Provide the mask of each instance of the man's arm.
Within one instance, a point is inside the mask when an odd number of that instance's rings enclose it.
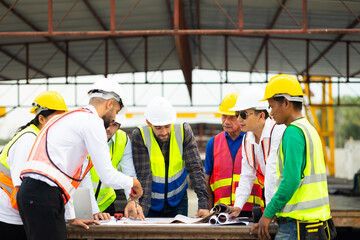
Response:
[[[253,167],[249,165],[245,152],[244,141],[245,141],[245,137],[243,138],[242,147],[242,161],[240,178],[238,186],[235,192],[235,200],[234,207],[239,207],[241,210],[249,198],[250,195],[253,187],[254,182],[256,179],[256,171]]]
[[[127,140],[123,154],[121,159],[117,167],[118,171],[120,171],[126,175],[137,178],[137,177],[133,160],[132,149],[130,138],[127,135]],[[126,199],[129,199],[129,195],[131,191],[131,188],[127,188],[129,189],[124,189],[124,194],[125,192]]]
[[[214,160],[213,153],[213,149],[214,137],[212,137],[207,143],[206,147],[205,164],[205,179],[206,183],[207,191],[209,195],[209,201],[208,199],[209,209],[211,209],[214,205],[214,195],[210,185],[210,181],[213,170]]]
[[[198,198],[198,209],[209,209],[208,200],[209,196],[206,187],[204,172],[199,152],[195,138],[191,128],[189,124],[184,123],[184,135],[183,150],[184,148],[183,157],[184,162],[185,160],[185,165],[188,172],[193,186]]]
[[[135,128],[132,133],[132,142],[131,140],[132,147],[133,159],[136,172],[138,179],[141,183],[143,188],[143,195],[140,199],[140,205],[142,206],[144,215],[146,216],[150,208],[151,204],[152,179],[151,167],[149,158],[148,151],[145,145],[139,129]]]
[[[270,152],[268,158],[266,159],[266,163],[265,184],[264,182],[265,188],[265,198],[266,204],[267,206],[270,202],[276,190],[276,186],[277,172],[276,173],[277,165],[277,152],[284,132],[286,128],[286,126],[282,124],[283,125],[277,125],[275,126],[271,135],[271,141]]]
[[[283,179],[280,184],[276,192],[271,201],[267,206],[264,212],[264,217],[271,218],[282,209],[285,204],[289,201],[297,189],[300,183],[303,170],[305,166],[305,160],[304,156],[306,155],[305,143],[305,139],[303,134],[301,130],[294,126],[290,126],[286,128],[283,138],[282,149],[284,154],[284,158]]]

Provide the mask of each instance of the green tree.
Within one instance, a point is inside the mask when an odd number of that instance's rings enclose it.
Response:
[[[360,140],[360,106],[347,106],[341,107],[336,107],[334,112],[335,114],[335,131],[336,147],[343,147],[346,141],[351,138],[358,140]],[[340,98],[340,104],[356,104],[360,105],[360,97],[344,96]],[[338,102],[336,98],[334,102]]]

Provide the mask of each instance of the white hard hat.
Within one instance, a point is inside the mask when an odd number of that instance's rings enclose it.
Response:
[[[268,103],[260,100],[262,100],[264,95],[264,90],[257,86],[252,85],[244,88],[243,88],[238,97],[235,106],[228,110],[236,111],[240,111],[248,109],[263,110],[267,110],[268,108]]]
[[[123,93],[120,85],[115,81],[111,79],[107,78],[100,78],[93,83],[88,92],[89,98],[95,97],[99,97],[107,100],[113,98],[117,100],[120,104],[120,105],[124,105],[119,113],[124,114],[127,112],[127,108],[125,102],[124,103]]]
[[[127,115],[123,114],[118,113],[117,115],[116,113],[115,122],[121,125],[125,123],[126,121],[126,116]]]
[[[163,97],[156,97],[152,100],[151,100],[147,106],[144,114],[146,118],[152,125],[157,126],[162,126],[175,123],[176,121],[176,111],[175,109],[167,99]]]

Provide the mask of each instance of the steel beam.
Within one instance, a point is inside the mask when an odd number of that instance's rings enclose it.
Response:
[[[308,67],[309,68],[313,67],[318,61],[322,59],[324,55],[330,51],[347,33],[345,32],[343,32],[338,36],[329,44],[327,48],[322,51],[315,59],[315,60],[310,63]],[[355,19],[347,28],[346,30],[348,30],[350,34],[352,31],[350,30],[355,30],[357,29],[353,29],[360,23],[358,20],[359,19]],[[306,70],[307,69],[303,69],[298,75],[303,75]],[[357,30],[359,30],[358,28]],[[360,34],[360,31],[359,32]]]
[[[270,35],[266,35],[263,40],[258,51],[254,61],[251,65],[249,72],[253,72],[254,69],[261,54],[261,52],[262,52],[267,40],[268,40],[269,36]],[[280,15],[283,8],[280,6],[277,10],[274,17],[273,18],[268,28],[268,29],[272,29],[275,25]],[[287,0],[283,0],[282,4],[285,5]]]
[[[9,58],[13,59],[19,63],[25,66],[26,66],[26,62],[23,60],[19,58],[15,55],[12,54],[6,50],[2,48],[0,48],[0,52],[1,52],[9,57]],[[44,77],[49,78],[52,76],[50,74],[43,71],[34,66],[29,63],[28,68],[34,70],[32,71],[38,72],[44,76]]]
[[[106,26],[98,15],[95,10],[92,6],[88,1],[89,0],[83,0],[83,1],[85,5],[103,30],[108,31],[107,27]],[[114,38],[110,38],[110,39],[118,51],[128,64],[132,69],[133,71],[137,72],[138,70],[135,66],[129,59],[129,58],[125,53],[118,43]],[[114,29],[112,30],[115,30],[115,26]],[[112,9],[111,11],[113,11]],[[115,20],[115,17],[114,18]]]
[[[12,8],[11,11],[11,12],[27,25],[31,28],[36,32],[41,32],[41,30],[33,24],[22,15]],[[85,66],[78,60],[74,57],[70,55],[69,54],[69,58],[73,61],[78,65],[88,72],[88,73],[93,75],[96,74],[95,72]],[[57,48],[63,53],[65,54],[65,50],[60,47],[59,45],[54,42],[51,41],[53,40],[49,37],[55,32],[48,32],[50,31],[46,32],[51,35],[47,35],[49,36],[44,35],[41,37],[44,37],[49,41]],[[1,2],[5,7],[10,8],[9,4],[5,3],[4,0],[0,0],[0,4]]]
[[[174,35],[175,44],[178,55],[180,67],[181,67],[185,80],[189,94],[191,100],[192,98],[192,63],[190,47],[189,41],[187,36],[183,35]],[[186,29],[185,15],[184,10],[184,5],[182,0],[174,0],[174,31],[176,32],[182,29]]]

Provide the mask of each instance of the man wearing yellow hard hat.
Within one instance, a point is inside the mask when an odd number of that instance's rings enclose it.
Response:
[[[259,222],[252,227],[251,233],[258,227],[258,237],[262,239],[271,239],[267,229],[273,217],[276,216],[279,220],[279,228],[275,239],[334,239],[336,232],[331,217],[329,203],[326,172],[322,146],[319,135],[315,129],[302,114],[303,91],[297,79],[289,75],[281,74],[272,78],[268,83],[266,87],[264,101],[268,101],[271,113],[277,124],[285,124],[287,127],[283,135],[277,157],[277,179],[276,186],[277,190],[271,201],[267,206]]]
[[[64,100],[60,94],[54,91],[47,91],[39,94],[34,101],[30,113],[35,114],[35,117],[27,124],[19,128],[17,132],[11,140],[3,149],[0,155],[0,231],[4,239],[15,239],[19,240],[23,239],[27,239],[21,218],[18,211],[16,199],[18,188],[21,183],[20,177],[20,171],[24,168],[26,160],[34,143],[35,139],[39,132],[49,119],[56,115],[68,111]]]
[[[235,199],[235,191],[239,182],[239,178],[242,168],[242,150],[241,145],[245,132],[242,132],[239,121],[235,115],[235,111],[229,110],[234,107],[239,94],[238,92],[233,92],[226,95],[218,109],[218,110],[222,115],[222,126],[224,131],[215,136],[209,140],[206,147],[205,166],[205,177],[209,194],[209,206],[210,208],[220,203],[233,206]],[[250,198],[249,200],[245,205],[242,216],[251,216],[253,203]],[[261,200],[262,191],[258,191]],[[262,188],[260,185],[256,187]]]

